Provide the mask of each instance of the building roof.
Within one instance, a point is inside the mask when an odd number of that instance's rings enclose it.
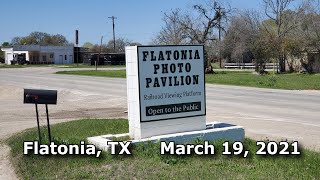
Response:
[[[70,46],[48,46],[32,45],[13,45],[15,46],[10,46],[2,47],[2,49],[13,48],[13,51],[38,51],[52,49],[50,50],[57,49],[55,50],[62,49],[67,49],[75,47],[72,45],[73,46],[68,45]]]

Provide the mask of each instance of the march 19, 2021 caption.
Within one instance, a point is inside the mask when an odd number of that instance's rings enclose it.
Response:
[[[67,155],[82,155],[100,157],[102,151],[95,147],[95,145],[87,144],[83,141],[76,145],[75,144],[65,145],[58,145],[52,142],[48,145],[44,144],[40,144],[36,141],[25,141],[24,144],[24,155],[28,155],[31,154],[44,156],[49,155],[58,155],[62,156]],[[205,140],[203,144],[177,144],[174,142],[166,142],[162,141],[160,144],[160,154],[163,155],[207,155],[215,155],[216,149],[214,145]],[[277,142],[273,141],[257,141],[256,143],[257,149],[254,153],[257,155],[268,155],[272,156],[277,155],[284,155],[288,156],[293,155],[300,155],[301,153],[299,147],[299,145],[297,141],[290,143],[286,141]],[[228,155],[241,156],[245,158],[251,153],[253,153],[245,149],[245,147],[242,142],[230,142],[226,141],[222,144],[223,148],[222,155]],[[131,142],[129,141],[124,142],[120,141],[109,141],[108,144],[110,148],[110,153],[113,155],[131,155]]]

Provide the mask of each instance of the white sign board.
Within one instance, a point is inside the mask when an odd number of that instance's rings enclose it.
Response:
[[[203,46],[162,46],[158,47],[138,47],[138,66],[140,97],[140,102],[141,122],[144,122],[160,120],[166,120],[176,118],[205,115],[205,90],[204,69]]]
[[[170,126],[172,130],[164,133],[169,133],[186,131],[191,130],[189,126],[193,126],[194,130],[199,130],[205,128],[205,119],[196,117],[204,117],[206,114],[204,64],[204,49],[202,45],[188,45],[184,46],[138,46],[126,48],[127,73],[129,122],[140,131],[143,123],[148,123],[147,127],[151,130],[151,127],[158,128],[155,126],[162,127]],[[156,133],[148,133],[151,135],[162,134],[158,132]],[[185,122],[185,128],[181,128]],[[140,137],[146,137],[142,135]]]

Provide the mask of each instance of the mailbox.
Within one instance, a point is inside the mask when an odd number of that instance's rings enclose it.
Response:
[[[46,90],[28,89],[24,89],[24,103],[27,104],[56,104],[57,102],[57,91],[55,90]]]

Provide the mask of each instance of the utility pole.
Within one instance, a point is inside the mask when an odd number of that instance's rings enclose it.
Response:
[[[112,19],[113,27],[113,42],[114,50],[114,54],[116,52],[115,39],[115,25],[114,20],[118,18],[115,17],[114,16],[110,17],[107,17]]]
[[[96,70],[97,72],[97,67],[100,60],[100,57],[102,48],[102,44],[103,36],[101,36],[100,47],[99,53],[95,66],[96,66]]]
[[[78,30],[76,30],[76,48],[77,54],[76,54],[77,56],[76,61],[77,59],[76,63],[78,67],[79,59],[79,48],[78,44],[79,44],[78,34]]]
[[[219,17],[218,18],[218,32],[219,48],[219,67],[222,68],[222,62],[221,47],[221,24],[222,12],[221,10],[225,8],[221,8],[220,4],[217,8],[217,3],[218,2],[214,1],[214,8],[217,12]]]
[[[219,6],[218,9],[219,18],[218,19],[218,28],[219,30],[218,29],[219,43],[219,67],[222,68],[222,64],[221,49],[221,6]]]

